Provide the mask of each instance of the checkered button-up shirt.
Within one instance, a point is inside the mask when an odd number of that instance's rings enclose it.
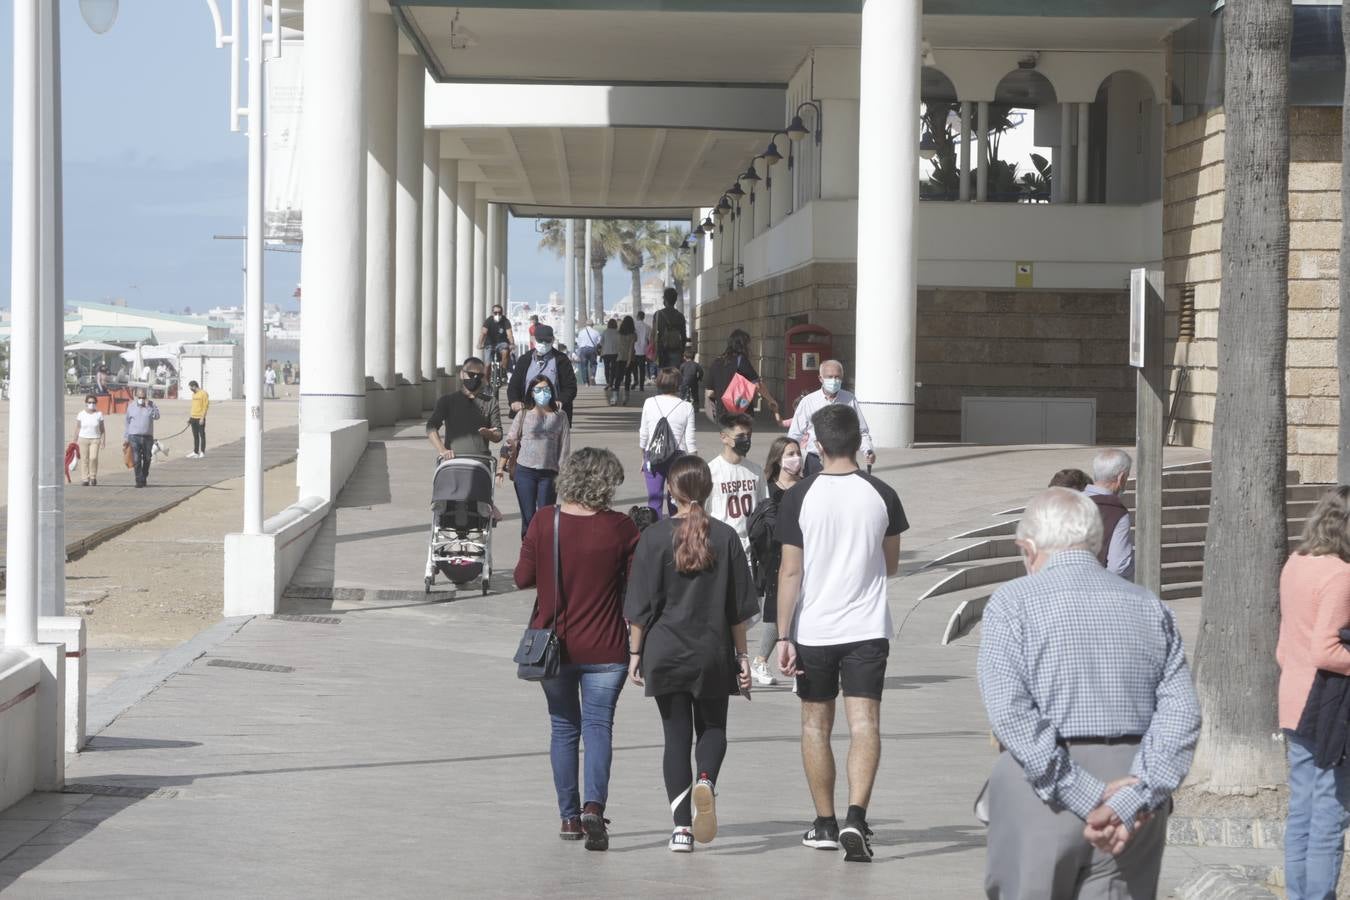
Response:
[[[1143,735],[1130,771],[1140,782],[1116,792],[1107,803],[1129,827],[1140,811],[1160,807],[1188,773],[1200,729],[1199,706],[1173,614],[1154,594],[1105,571],[1094,555],[1081,549],[1055,553],[1039,573],[1011,581],[995,591],[984,614],[978,664],[979,685],[995,736],[1018,762],[1036,794],[1049,804],[1067,809],[1084,819],[1099,804],[1106,785],[1075,763],[1062,742],[1075,739]]]

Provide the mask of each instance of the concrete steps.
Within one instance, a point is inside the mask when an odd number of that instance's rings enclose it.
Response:
[[[940,596],[954,606],[941,642],[945,645],[973,631],[980,620],[987,602],[999,585],[1025,572],[1014,538],[1021,509],[1011,509],[997,515],[1013,517],[954,536],[970,542],[931,562],[925,569],[956,567],[920,597],[920,601]],[[1210,508],[1212,472],[1207,464],[1194,464],[1164,471],[1162,526],[1162,599],[1170,603],[1198,601],[1202,594],[1206,532]],[[1296,545],[1307,519],[1326,485],[1300,483],[1298,472],[1287,471],[1286,501],[1291,548]],[[1122,498],[1132,510],[1135,498],[1133,480]]]

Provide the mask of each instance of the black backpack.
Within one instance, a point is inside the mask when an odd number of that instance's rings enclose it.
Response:
[[[778,512],[778,502],[770,498],[761,501],[755,506],[747,523],[753,581],[757,590],[761,595],[765,593],[771,578],[776,578],[779,558],[781,551],[776,545],[774,537]]]
[[[648,465],[653,469],[661,468],[676,458],[681,453],[673,431],[665,415],[662,415],[652,434],[647,447]]]

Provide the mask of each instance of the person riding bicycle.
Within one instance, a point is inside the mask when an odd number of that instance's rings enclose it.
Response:
[[[509,371],[510,353],[514,343],[514,337],[509,319],[504,316],[502,306],[494,303],[491,316],[484,322],[480,332],[480,347],[485,350],[490,359],[495,356],[503,373]]]

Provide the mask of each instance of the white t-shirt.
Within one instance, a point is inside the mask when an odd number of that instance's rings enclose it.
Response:
[[[643,321],[635,321],[635,343],[634,348],[637,355],[640,357],[647,355],[650,332],[650,328],[644,319]]]
[[[79,438],[94,439],[99,437],[99,426],[104,420],[104,414],[96,410],[91,412],[86,409],[77,412],[77,420],[79,424]]]
[[[276,384],[276,374],[274,369],[268,368],[264,372],[265,383],[271,385]]]
[[[708,463],[712,476],[712,492],[707,503],[707,511],[710,516],[731,526],[737,533],[747,553],[749,548],[748,521],[757,503],[767,497],[767,487],[761,468],[752,462],[743,459],[739,464],[729,463],[720,454]]]
[[[643,407],[639,433],[639,448],[645,452],[660,421],[664,417],[671,428],[680,451],[687,454],[696,453],[695,416],[692,404],[673,395],[660,395],[646,399]]]
[[[887,598],[887,574],[882,540],[909,529],[904,510],[895,491],[879,479],[859,470],[843,475],[816,474],[791,488],[780,501],[774,537],[784,544],[801,548],[803,553],[802,583],[791,634],[798,643],[810,646],[836,645],[891,637],[892,625]]]

